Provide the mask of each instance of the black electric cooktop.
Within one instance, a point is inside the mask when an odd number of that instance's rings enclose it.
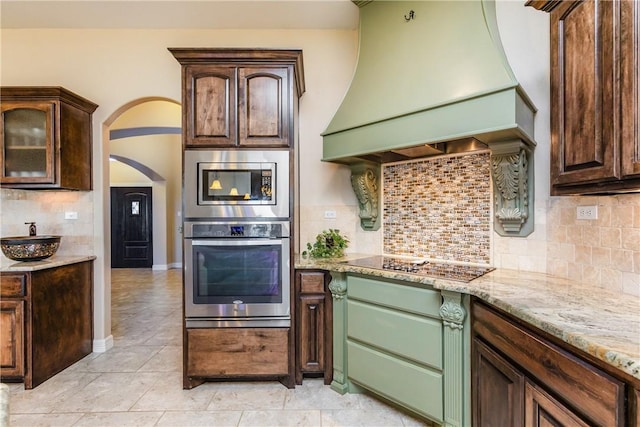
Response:
[[[439,261],[421,260],[415,260],[382,256],[374,256],[365,258],[350,260],[345,263],[354,266],[382,270],[389,270],[414,274],[421,276],[439,278],[464,282],[468,282],[493,270],[493,267],[487,267],[471,265],[448,263]]]

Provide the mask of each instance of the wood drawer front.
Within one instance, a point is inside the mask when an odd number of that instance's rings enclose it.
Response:
[[[405,361],[400,360],[352,342],[348,342],[347,347],[349,374],[349,379],[372,390],[388,399],[441,423],[443,418],[443,385],[442,374]]]
[[[24,274],[2,274],[0,281],[0,296],[5,297],[17,297],[25,295],[25,288],[27,276]]]
[[[316,272],[304,272],[300,274],[301,288],[301,293],[324,293],[325,291],[324,281],[325,277],[324,273]]]
[[[597,425],[622,426],[624,422],[624,384],[584,361],[556,346],[543,340],[527,330],[513,324],[496,312],[481,304],[472,304],[473,330],[487,342],[506,355],[528,372],[539,382],[555,393]]]
[[[349,339],[354,339],[380,349],[437,369],[442,369],[442,325],[440,321],[407,313],[390,310],[386,308],[349,300],[348,305],[347,335]]]
[[[215,328],[211,329],[187,329],[188,351],[188,357],[187,376],[194,377],[256,376],[273,376],[288,375],[289,328]]]
[[[390,281],[376,280],[358,276],[348,276],[348,283],[347,287],[348,297],[410,312],[435,317],[440,318],[439,311],[442,301],[440,292],[434,290],[415,287],[395,283]]]

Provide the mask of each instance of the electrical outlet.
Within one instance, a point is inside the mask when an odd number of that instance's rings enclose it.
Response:
[[[70,211],[66,211],[64,216],[65,220],[73,220],[78,219],[78,212]]]
[[[332,210],[328,210],[324,212],[324,218],[327,219],[333,219],[337,218],[337,214],[336,211]]]
[[[580,220],[596,220],[598,216],[598,211],[597,206],[578,206],[577,209],[577,219]]]

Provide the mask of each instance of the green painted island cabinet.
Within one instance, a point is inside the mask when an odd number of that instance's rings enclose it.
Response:
[[[404,408],[419,417],[439,425],[450,426],[471,426],[470,413],[469,370],[468,297],[454,292],[436,290],[431,286],[369,276],[331,272],[332,280],[329,286],[333,297],[334,351],[332,388],[341,393],[357,393],[365,390]]]

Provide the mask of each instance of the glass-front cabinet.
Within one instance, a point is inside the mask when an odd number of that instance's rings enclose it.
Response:
[[[0,180],[2,187],[15,188],[91,190],[91,180],[92,130],[91,116],[97,105],[62,88],[56,87],[2,87],[0,94],[0,138],[2,157],[0,161]]]
[[[53,121],[54,105],[50,103],[25,103],[17,102],[7,105],[2,103],[2,139],[3,143],[2,172],[3,183],[16,182],[23,182],[28,176],[28,181],[50,183],[54,182],[53,167],[51,160],[52,145],[54,140],[53,129]]]

